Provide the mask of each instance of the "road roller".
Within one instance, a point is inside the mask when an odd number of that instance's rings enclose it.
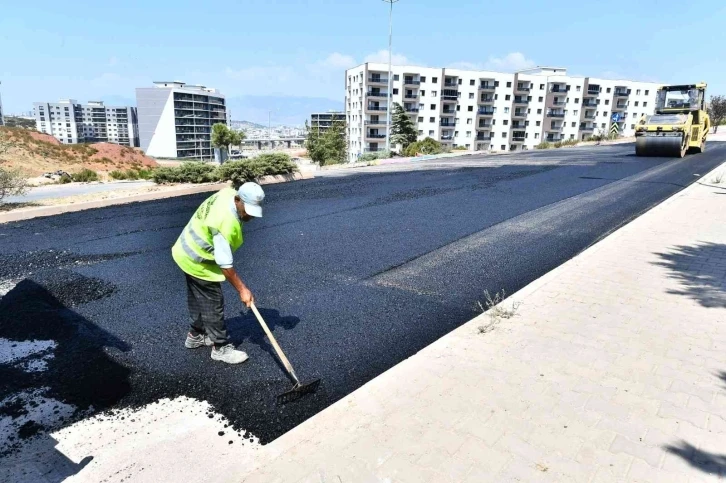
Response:
[[[710,127],[710,120],[705,108],[705,100],[706,82],[692,85],[683,85],[663,86],[657,92],[655,111],[654,115],[644,115],[637,124],[635,132],[636,140],[635,152],[639,156],[677,157],[682,158],[688,152],[698,153],[704,152],[707,133]]]

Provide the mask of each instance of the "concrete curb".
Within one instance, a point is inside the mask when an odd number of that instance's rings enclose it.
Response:
[[[227,183],[208,183],[194,186],[181,185],[177,189],[146,193],[116,198],[53,206],[45,206],[8,212],[0,214],[0,224],[30,219],[111,206],[170,198],[219,190],[230,185]],[[264,176],[257,181],[262,185],[282,183],[314,178],[314,174],[310,172],[297,172],[292,174]]]

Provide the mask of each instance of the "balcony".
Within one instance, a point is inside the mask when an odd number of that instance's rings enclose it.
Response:
[[[552,101],[550,104],[554,106],[563,106],[567,103],[564,101]]]
[[[419,112],[419,108],[415,107],[416,108],[412,107],[408,108],[404,108],[405,112],[410,113],[417,113]]]
[[[527,112],[525,111],[516,111],[516,110],[512,113],[512,117],[517,118],[525,117],[527,116]]]
[[[412,78],[404,78],[404,83],[403,81],[404,86],[419,86],[421,82],[420,80],[415,80]]]
[[[448,141],[453,140],[454,136],[450,134],[446,135],[441,135],[441,140],[446,141]]]
[[[459,95],[458,91],[445,91],[441,93],[441,98],[443,102],[456,102],[458,101]]]
[[[584,131],[587,132],[592,131],[594,130],[594,126],[583,126],[581,124],[580,128],[580,131]]]
[[[584,119],[596,119],[596,117],[593,113],[592,115],[586,115],[585,114]]]
[[[526,98],[521,98],[515,97],[514,101],[512,102],[515,104],[523,104],[525,105],[529,103],[530,101]]]
[[[458,89],[459,84],[455,80],[454,82],[448,81],[447,80],[444,84],[444,87],[447,88],[451,88]]]
[[[489,130],[491,129],[493,125],[491,124],[480,124],[477,126],[477,130]]]
[[[524,84],[518,84],[516,88],[515,87],[515,92],[529,92],[531,89],[531,87],[523,85]]]
[[[368,78],[368,83],[371,84],[388,84],[388,78],[384,78],[375,76]]]
[[[569,93],[568,92],[566,88],[566,85],[554,85],[549,88],[549,92],[554,93],[565,94]]]
[[[387,106],[377,106],[367,105],[366,108],[367,111],[373,111],[382,112],[386,112],[387,110]]]
[[[617,97],[625,97],[629,96],[629,93],[627,89],[615,89],[614,92],[614,96]]]
[[[554,142],[566,140],[564,136],[548,136],[546,139],[547,142]]]
[[[588,108],[595,108],[597,107],[597,103],[593,102],[587,102],[583,101],[582,106]]]
[[[512,142],[524,142],[525,140],[525,136],[523,135],[515,135],[517,136],[512,136],[511,139]]]
[[[418,99],[418,95],[414,94],[406,94],[405,96],[404,94],[404,99],[409,100],[416,100]]]
[[[440,120],[439,125],[442,127],[449,127],[453,128],[456,127],[456,121],[450,121]]]
[[[511,126],[512,130],[523,130],[527,127],[523,124],[517,124],[513,123]]]
[[[599,95],[600,92],[599,89],[588,89],[586,93],[587,96],[595,96]]]
[[[612,109],[615,110],[623,110],[627,108],[627,104],[615,104]]]
[[[486,97],[481,97],[479,101],[479,104],[490,104],[494,102],[494,98],[493,96],[490,96]]]
[[[563,118],[565,117],[565,113],[563,112],[553,112],[551,111],[546,113],[547,117],[558,118]]]
[[[456,115],[456,111],[454,110],[442,110],[442,115],[449,116],[454,116]]]
[[[480,83],[479,86],[479,90],[486,91],[494,91],[496,88],[494,84],[490,84]]]
[[[478,134],[477,133],[476,140],[479,141],[491,141],[493,138],[494,137],[490,135]]]
[[[384,92],[378,92],[374,91],[372,92],[368,92],[366,93],[366,97],[371,98],[379,98],[384,99],[388,98],[388,94]]]
[[[364,125],[375,125],[386,126],[387,124],[386,120],[366,120],[364,123]]]
[[[493,116],[494,114],[494,110],[492,109],[478,109],[477,111],[477,115],[484,116]]]
[[[369,132],[367,133],[366,134],[366,138],[369,139],[384,139],[386,138],[386,134],[375,133],[371,133]]]

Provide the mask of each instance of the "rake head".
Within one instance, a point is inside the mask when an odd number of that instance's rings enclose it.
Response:
[[[320,379],[316,379],[306,383],[298,383],[290,390],[277,396],[277,400],[278,404],[285,404],[296,401],[305,395],[310,394],[316,391],[321,381]]]

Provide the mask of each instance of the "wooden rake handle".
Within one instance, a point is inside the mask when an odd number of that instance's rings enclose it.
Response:
[[[250,306],[258,321],[269,339],[279,358],[283,363],[287,370],[298,385],[300,383],[292,366],[274,337],[253,302]]]

